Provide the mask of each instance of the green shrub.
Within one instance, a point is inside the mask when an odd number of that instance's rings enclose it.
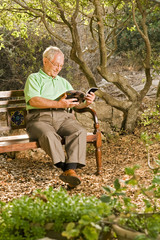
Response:
[[[104,188],[106,190],[106,194],[101,196],[101,200],[106,203],[112,207],[112,213],[117,217],[115,222],[126,229],[137,231],[144,234],[144,236],[140,236],[136,237],[136,240],[140,239],[151,240],[157,240],[157,238],[160,233],[160,217],[159,208],[160,186],[159,188],[160,181],[160,161],[158,160],[156,161],[159,166],[156,170],[153,170],[153,178],[149,186],[144,186],[140,184],[139,179],[136,173],[136,170],[139,169],[139,166],[135,166],[132,168],[126,168],[125,172],[128,176],[128,180],[124,181],[121,181],[117,179],[115,180],[113,189],[109,186]],[[131,187],[135,189],[134,198],[127,196],[127,190],[130,190]],[[140,209],[139,202],[135,200],[137,200],[138,196],[141,196],[142,204]]]
[[[18,199],[13,200],[12,202],[6,203],[1,202],[0,225],[0,240],[32,240],[40,238],[45,236],[46,232],[45,227],[47,223],[53,223],[52,230],[59,232],[64,231],[63,223],[77,222],[80,221],[84,224],[84,220],[86,215],[90,218],[89,222],[97,223],[100,219],[100,218],[104,217],[110,213],[110,208],[94,196],[88,197],[83,196],[85,195],[75,195],[71,196],[63,189],[55,190],[51,187],[43,192],[40,190],[35,191],[31,197],[28,196],[24,196]],[[89,229],[88,231],[87,227],[84,231],[84,234],[88,234]],[[92,226],[92,232],[95,231]],[[99,232],[98,230],[97,235],[98,237]]]

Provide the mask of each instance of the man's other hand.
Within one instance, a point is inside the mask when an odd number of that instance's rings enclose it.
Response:
[[[78,103],[77,98],[66,99],[67,95],[66,92],[60,99],[58,102],[59,108],[71,108],[76,106],[79,105],[79,101]]]
[[[94,100],[95,99],[95,95],[92,91],[89,95],[88,93],[87,96],[85,98],[86,104],[87,106],[91,104]]]

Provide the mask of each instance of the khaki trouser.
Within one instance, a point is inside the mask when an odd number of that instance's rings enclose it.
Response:
[[[31,139],[37,139],[41,147],[52,159],[54,164],[56,164],[59,162],[73,163],[77,163],[77,167],[83,166],[85,165],[86,151],[86,131],[79,123],[74,117],[73,113],[69,113],[63,109],[51,110],[44,110],[36,110],[32,112],[27,114],[26,120],[27,124],[27,131]],[[63,147],[61,141],[63,137],[65,140],[65,152]]]

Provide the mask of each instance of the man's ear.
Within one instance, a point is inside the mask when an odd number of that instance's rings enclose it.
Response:
[[[45,56],[43,59],[43,65],[46,65],[47,61],[47,58]]]

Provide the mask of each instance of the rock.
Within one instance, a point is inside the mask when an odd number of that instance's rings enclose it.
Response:
[[[91,107],[95,110],[97,115],[100,126],[100,128],[101,132],[105,135],[112,134],[112,128],[117,129],[117,130],[121,128],[121,126],[123,119],[123,113],[120,111],[108,105],[103,101],[97,101],[93,103]],[[88,132],[93,132],[93,126],[94,122],[92,121],[92,117],[90,113],[77,114],[76,112],[76,117],[81,124],[86,128]]]
[[[112,122],[112,126],[114,126],[114,128],[118,129],[117,130],[121,128],[123,119],[123,112],[114,108],[113,109]]]

